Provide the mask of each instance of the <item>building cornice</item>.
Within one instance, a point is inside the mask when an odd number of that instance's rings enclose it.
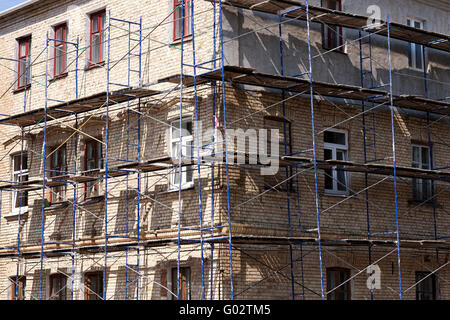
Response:
[[[29,0],[22,3],[0,12],[0,19],[8,15],[12,15],[13,14],[17,11],[22,10],[37,3],[43,1],[41,0]]]
[[[447,11],[450,11],[450,1],[448,0],[415,0],[418,2],[425,5],[430,6]]]
[[[28,1],[1,12],[0,13],[0,28],[4,28],[8,26],[12,25],[25,19],[29,19],[46,11],[50,8],[58,7],[63,4],[72,2],[73,1],[45,0],[28,0]]]

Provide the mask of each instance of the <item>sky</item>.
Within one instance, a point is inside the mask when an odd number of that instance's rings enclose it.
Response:
[[[8,9],[21,3],[26,2],[25,0],[0,0],[0,12]]]

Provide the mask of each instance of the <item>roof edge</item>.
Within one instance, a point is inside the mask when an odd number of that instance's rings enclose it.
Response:
[[[2,18],[19,10],[32,5],[38,2],[43,1],[41,0],[28,0],[20,4],[14,6],[10,8],[0,12],[0,18]]]

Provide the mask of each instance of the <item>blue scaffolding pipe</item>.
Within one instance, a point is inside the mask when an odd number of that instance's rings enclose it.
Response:
[[[125,225],[125,231],[128,236],[120,236],[108,235],[108,222],[107,217],[108,207],[108,168],[109,161],[134,162],[134,160],[130,160],[130,147],[136,147],[137,151],[137,162],[141,162],[141,115],[140,111],[141,99],[138,99],[138,110],[137,127],[131,127],[130,120],[130,99],[136,98],[136,96],[123,94],[128,97],[127,102],[126,139],[126,154],[125,159],[109,157],[109,123],[106,125],[105,178],[105,243],[104,252],[105,256],[104,269],[104,283],[103,298],[106,299],[107,262],[108,238],[120,238],[133,239],[137,240],[137,247],[131,248],[125,247],[125,300],[129,299],[128,288],[128,284],[135,281],[129,281],[128,268],[135,267],[137,272],[136,287],[136,294],[135,299],[139,301],[139,293],[140,235],[140,204],[141,172],[138,170],[123,170],[126,174],[126,203],[125,214],[126,218]],[[114,18],[109,10],[108,30],[107,81],[106,121],[109,122],[109,99],[111,85],[119,86],[128,88],[131,87],[131,73],[138,73],[139,88],[142,86],[142,17],[137,22]],[[111,45],[111,21],[116,21],[128,24],[128,44],[127,59],[127,80],[126,84],[113,82],[110,81],[110,72],[112,68],[110,67]],[[136,207],[136,219],[130,219],[130,190],[137,190]],[[129,174],[137,174],[137,188],[132,188],[129,184]],[[129,264],[129,250],[136,250],[136,264]],[[138,70],[132,69],[131,61],[131,57],[138,57],[138,62],[139,66]],[[130,229],[129,227],[131,222],[136,222],[136,236],[130,236]],[[132,34],[137,33],[130,29],[134,25],[139,26],[139,39],[132,38]],[[137,143],[131,143],[131,132],[137,132]],[[138,45],[131,48],[131,41],[138,41]],[[131,53],[137,46],[140,53],[138,54]]]
[[[20,260],[21,254],[20,250],[21,240],[20,234],[21,228],[21,218],[22,214],[21,210],[22,206],[22,198],[19,191],[15,191],[19,197],[19,207],[18,224],[17,247],[17,253],[16,276],[16,281],[20,280],[19,279],[20,265]],[[21,164],[20,171],[22,171],[23,167],[24,140],[24,128],[21,128],[21,161],[20,159]],[[24,100],[23,111],[26,112],[27,96],[27,85],[25,85],[24,90]],[[19,287],[17,284],[15,287],[15,299],[18,300],[19,294],[18,289],[19,291]],[[28,82],[28,68],[25,68],[25,84],[29,83]],[[28,56],[28,64],[30,58]],[[22,179],[20,177],[19,181]]]
[[[181,51],[180,66],[181,70],[180,75],[180,109],[179,129],[180,145],[178,153],[178,162],[179,160],[178,169],[179,180],[178,193],[178,220],[177,257],[177,300],[180,300],[180,276],[181,244],[181,204],[182,182],[182,135],[181,137],[183,110],[183,94],[184,66],[184,45],[185,25],[186,24],[182,23],[181,32]],[[184,17],[185,15],[185,1],[182,1],[181,8],[181,16]]]
[[[212,127],[213,130],[212,141],[213,146],[212,153],[215,153],[215,144],[216,136],[215,138],[216,122],[216,82],[212,80],[211,85],[213,94]],[[211,227],[214,227],[214,212],[215,198],[214,200],[215,192],[215,181],[214,177],[215,173],[215,166],[214,161],[211,165],[211,186],[212,184],[211,193]],[[212,1],[213,11],[213,58],[212,62],[214,71],[216,68],[216,60],[217,62],[216,53],[216,3]],[[214,243],[210,242],[210,247],[210,300],[213,300],[213,283],[214,249]],[[213,236],[213,232],[211,232],[211,236]]]
[[[47,120],[48,98],[48,63],[47,63],[49,56],[48,48],[49,46],[49,37],[47,31],[46,38],[46,54],[45,77],[45,102],[44,109],[45,107],[44,118],[44,129],[43,152],[43,161],[42,159],[43,167],[43,174],[42,197],[41,220],[41,241],[40,264],[40,279],[39,300],[42,300],[43,290],[43,261],[44,249],[45,209],[45,195],[46,173],[46,159],[47,127]]]
[[[41,241],[40,264],[40,276],[39,295],[39,299],[43,300],[43,283],[44,245],[46,244],[44,240],[45,226],[45,193],[46,189],[45,184],[47,180],[46,177],[47,173],[53,173],[56,171],[46,169],[47,139],[47,123],[48,101],[58,101],[55,99],[50,99],[48,96],[48,89],[49,85],[48,80],[48,66],[49,54],[48,50],[51,42],[63,42],[74,46],[76,54],[75,63],[75,96],[78,100],[78,71],[79,49],[79,38],[78,36],[76,42],[63,41],[50,38],[47,31],[46,38],[46,54],[45,77],[45,89],[44,128],[43,153],[42,159],[43,167],[42,203],[41,212]],[[76,208],[76,187],[74,187],[74,194],[72,230],[72,286],[73,284],[73,278],[75,270],[74,262],[75,244]],[[77,146],[78,132],[75,135],[75,146],[74,171],[76,174],[77,152]],[[75,128],[78,128],[78,116],[75,114],[75,122],[76,120]],[[72,289],[71,295],[71,299],[74,300],[73,291]],[[25,89],[25,101],[26,99],[26,87]],[[70,111],[61,110],[63,111],[71,113]],[[20,224],[20,215],[19,217],[19,226]],[[20,235],[20,229],[19,231],[19,237]]]
[[[196,126],[196,142],[197,162],[198,184],[198,197],[200,225],[200,236],[201,242],[200,246],[201,254],[201,262],[202,284],[202,299],[205,300],[205,281],[204,262],[203,245],[204,247],[203,238],[203,214],[202,201],[201,178],[201,171],[200,152],[199,129],[198,124],[199,120],[198,111],[198,101],[197,80],[196,57],[195,37],[194,16],[194,1],[192,0],[191,1],[190,9],[192,42],[193,52],[192,57],[193,61],[194,95],[194,103]]]
[[[289,167],[285,167],[286,189],[286,193],[287,207],[288,219],[289,237],[293,236],[292,235],[291,217],[290,202],[290,190],[289,171]],[[286,109],[285,94],[285,90],[282,90],[282,105],[283,119],[284,151],[284,155],[288,155],[287,138]],[[281,75],[284,76],[284,66],[283,51],[282,28],[282,15],[278,12],[279,41],[280,57],[280,67]],[[295,300],[295,279],[293,257],[293,248],[291,244],[289,244],[290,269],[291,277],[291,290],[292,300]]]
[[[315,205],[317,225],[318,243],[318,249],[320,270],[321,288],[321,296],[322,300],[325,300],[325,295],[323,274],[321,238],[320,227],[320,210],[319,203],[318,180],[317,155],[316,150],[316,143],[314,111],[314,97],[313,86],[312,67],[311,46],[310,23],[309,4],[309,0],[306,0],[307,29],[308,41],[309,72],[310,92],[311,119],[312,127],[312,134],[313,154],[314,168],[315,190]]]
[[[103,300],[106,300],[107,294],[107,263],[108,241],[108,176],[108,169],[109,147],[109,110],[110,76],[110,67],[111,27],[111,11],[109,10],[108,18],[108,22],[107,59],[107,81],[106,88],[107,92],[106,97],[106,118],[105,141],[106,139],[105,148],[105,161],[104,159],[105,167],[105,175],[104,207],[104,242],[104,260],[103,283]]]
[[[74,287],[75,267],[75,252],[76,230],[76,217],[77,189],[75,184],[73,188],[73,193],[74,201],[73,199],[72,224],[72,279],[71,277],[72,288]],[[77,172],[77,166],[78,144],[78,133],[75,134],[74,141],[74,149],[75,147],[74,156],[74,172]],[[78,129],[78,115],[75,115],[75,128]],[[74,290],[72,289],[71,292],[71,299],[74,300]],[[78,90],[76,95],[78,99]]]
[[[226,100],[225,83],[224,48],[223,23],[222,0],[219,0],[219,17],[220,39],[221,64],[222,80],[222,97],[224,124],[225,153],[226,165],[227,196],[227,209],[229,228],[228,233],[229,250],[230,272],[230,281],[231,299],[234,300],[234,285],[233,280],[232,245],[231,218],[230,190],[229,179],[229,169],[228,148],[227,125]]]
[[[369,194],[368,187],[369,189],[368,174],[367,171],[364,175],[365,187],[365,195],[366,217],[367,231],[368,239],[370,240],[371,231],[370,224],[370,215]],[[363,137],[363,143],[364,163],[368,163],[367,152],[367,138],[365,101],[364,100],[361,102],[362,108],[362,115]],[[360,60],[361,87],[365,88],[364,74],[364,70],[363,61],[365,57],[363,57],[363,51],[362,32],[360,29],[359,34]],[[369,33],[369,58],[371,79],[371,86],[373,86],[372,53],[371,40],[371,36]],[[372,263],[372,247],[370,243],[368,245],[368,253],[369,265],[373,264]],[[374,298],[374,291],[372,287],[370,291],[371,299],[372,301]],[[375,131],[374,134],[374,148],[376,148],[375,139]],[[376,157],[376,149],[374,149],[375,153],[375,159]],[[376,127],[373,127],[374,132]]]
[[[394,186],[395,208],[396,229],[397,245],[398,268],[399,284],[399,295],[401,301],[403,298],[402,286],[401,269],[400,241],[399,230],[399,221],[398,206],[397,183],[396,158],[395,134],[394,121],[394,108],[393,97],[392,74],[391,49],[390,30],[390,18],[388,14],[387,19],[387,25],[388,47],[389,71],[390,95],[390,102],[391,124],[392,143],[393,161],[393,170]]]

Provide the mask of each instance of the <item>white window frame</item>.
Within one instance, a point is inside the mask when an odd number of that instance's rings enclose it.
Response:
[[[412,165],[414,168],[425,169],[430,169],[431,167],[430,147],[425,145],[416,144],[412,144],[411,152],[412,154]],[[413,187],[413,196],[414,200],[419,201],[428,201],[428,197],[426,200],[424,197],[423,193],[423,189],[420,189],[421,195],[421,197],[415,197],[414,194],[414,185],[423,187],[424,182],[430,184],[430,195],[428,196],[432,197],[433,195],[433,191],[432,187],[431,180],[424,179],[420,178],[414,178],[412,179]],[[422,156],[422,150],[420,150],[424,148],[427,149],[428,153],[428,158],[429,163],[428,164],[428,168],[424,168]],[[414,160],[414,147],[419,148],[420,148],[419,156],[419,160],[418,161]]]
[[[332,153],[332,159],[337,161],[337,150],[341,150],[344,151],[344,161],[348,160],[348,132],[345,130],[332,128],[325,131],[330,132],[334,132],[338,133],[345,134],[345,145],[326,142],[324,142],[324,149],[331,149]],[[349,195],[349,188],[350,182],[348,172],[344,171],[345,178],[346,184],[346,190],[338,190],[338,184],[337,180],[338,180],[337,174],[336,167],[332,167],[332,177],[333,189],[328,189],[324,188],[326,194],[337,195]]]
[[[408,67],[415,70],[421,71],[425,70],[424,59],[423,45],[415,44],[417,43],[410,42],[408,45]],[[420,25],[421,26],[417,29],[422,29],[423,31],[425,22],[424,20],[420,20],[416,18],[411,17],[407,17],[407,25],[411,27],[417,28],[414,23],[419,23]],[[418,63],[416,59],[416,52],[418,46],[420,48],[420,52],[422,68],[417,67]]]
[[[20,182],[20,178],[23,177],[29,177],[29,173],[28,164],[27,165],[27,169],[25,169],[14,171],[16,157],[22,157],[23,155],[28,156],[27,152],[25,152],[21,153],[15,154],[11,156],[11,177],[13,182]],[[28,205],[26,206],[16,207],[16,202],[18,194],[22,191],[18,190],[13,192],[12,193],[12,201],[11,205],[12,209],[12,215],[20,215],[20,214],[28,212]]]
[[[172,159],[178,159],[179,155],[176,149],[173,148],[174,144],[179,144],[181,140],[182,150],[182,160],[186,159],[191,160],[186,157],[188,154],[188,144],[190,141],[191,149],[191,156],[194,157],[193,142],[193,133],[190,135],[183,136],[183,132],[181,129],[181,139],[174,136],[174,131],[177,130],[180,121],[179,119],[171,122],[170,133],[170,152]],[[187,181],[187,174],[188,170],[193,170],[193,166],[183,166],[181,169],[181,189],[191,188],[194,186],[193,171],[191,176],[193,180]],[[172,169],[177,171],[173,172],[169,175],[169,190],[177,190],[180,188],[179,181],[179,176],[177,179],[177,174],[179,171],[179,167]],[[190,122],[193,124],[192,118],[187,117],[182,119],[182,122]]]

